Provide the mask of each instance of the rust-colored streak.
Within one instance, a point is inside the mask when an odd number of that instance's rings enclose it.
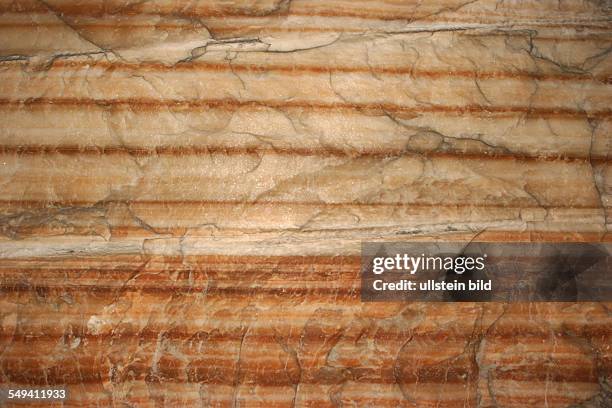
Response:
[[[141,7],[137,9],[133,7],[105,7],[76,4],[65,4],[55,10],[67,17],[83,17],[100,18],[108,16],[116,17],[151,16],[157,16],[187,19],[222,18],[258,18],[273,19],[293,17],[353,18],[367,20],[378,20],[387,22],[398,21],[410,21],[418,17],[418,21],[455,21],[458,17],[448,16],[440,16],[439,12],[432,16],[420,15],[413,11],[397,10],[391,11],[379,8],[367,7],[353,8],[336,5],[326,8],[309,7],[284,9],[278,9],[223,7],[159,7],[153,8]],[[527,23],[557,27],[575,26],[601,28],[606,22],[604,18],[565,19],[565,21],[557,22],[544,19],[545,15],[539,18],[530,18]],[[50,13],[50,9],[41,5],[30,4],[24,5],[20,4],[1,7],[0,12],[31,13]],[[511,15],[490,10],[479,10],[478,17],[465,13],[469,20],[479,22],[485,17],[507,17]],[[600,20],[601,25],[594,24]],[[446,8],[440,11],[448,11]]]
[[[353,201],[347,202],[301,201],[264,201],[199,199],[183,200],[177,199],[173,200],[163,199],[155,200],[151,199],[115,200],[108,199],[96,201],[86,200],[66,200],[62,201],[52,200],[0,200],[0,206],[7,207],[41,208],[62,207],[87,207],[117,204],[155,206],[266,206],[317,207],[384,207],[397,208],[401,207],[430,208],[465,208],[476,209],[497,208],[513,210],[528,209],[554,209],[601,210],[603,206],[597,206],[581,204],[535,205],[531,203],[506,203],[458,202],[452,203],[446,202],[403,202],[399,201],[389,202],[374,201],[370,202],[359,202]]]
[[[0,288],[0,293],[27,293],[33,290],[46,293],[54,291],[58,293],[67,294],[82,291],[86,291],[93,295],[109,296],[121,292],[136,292],[144,294],[194,294],[201,293],[221,299],[226,299],[230,297],[241,298],[245,296],[268,296],[302,298],[312,295],[319,297],[329,296],[339,300],[346,298],[358,299],[359,295],[359,288],[355,286],[338,288],[326,287],[307,288],[303,287],[242,287],[238,286],[230,287],[176,285],[166,284],[161,285],[143,284],[136,286],[112,285],[97,284],[93,285],[72,285],[68,287],[61,285],[53,285],[37,284],[35,289],[27,285],[19,283],[1,283]]]
[[[190,366],[191,370],[187,374],[187,378],[182,378],[185,374],[183,370],[176,369],[170,364],[162,367],[161,380],[167,383],[194,383],[221,385],[234,385],[235,370],[234,366],[224,367],[222,361],[211,360]],[[581,382],[592,382],[597,381],[591,368],[571,367],[580,363],[571,361],[563,361],[566,365],[566,369],[551,374],[550,369],[545,365],[529,367],[527,373],[524,367],[508,372],[501,371],[496,379],[523,382],[544,381],[564,383]],[[415,370],[414,376],[419,378],[420,383],[428,384],[465,385],[468,369],[458,369],[450,370],[443,365],[438,367],[427,367]],[[291,378],[286,375],[285,370],[259,363],[243,370],[251,373],[252,380],[260,387],[271,387],[292,384]],[[351,381],[358,384],[396,384],[393,367],[384,370],[368,368],[357,368],[351,370]],[[60,384],[85,384],[98,383],[100,379],[99,372],[92,370],[83,369],[80,375],[69,376],[64,373],[56,377],[48,376],[39,380],[36,385],[42,386]],[[302,371],[302,384],[332,385],[338,382],[338,378],[330,376],[323,376],[318,373],[319,369],[311,369]],[[130,376],[130,381],[151,381],[147,369],[134,367]],[[15,383],[20,384],[19,376],[13,376]],[[82,362],[86,368],[88,362],[85,358]]]
[[[520,71],[488,71],[450,70],[423,70],[408,66],[362,66],[356,65],[346,66],[338,65],[282,64],[267,63],[257,64],[243,64],[236,62],[231,64],[194,61],[186,61],[171,65],[153,62],[147,62],[133,63],[121,61],[106,61],[72,60],[63,59],[54,61],[50,67],[52,69],[90,69],[98,68],[106,71],[149,72],[232,72],[264,74],[269,73],[280,73],[284,75],[299,76],[306,74],[327,74],[331,73],[346,74],[370,74],[408,76],[415,78],[439,79],[448,78],[462,78],[484,80],[528,80],[570,82],[590,82],[612,84],[612,75],[594,75],[570,73],[544,73]]]
[[[161,156],[186,156],[219,155],[235,156],[246,155],[271,155],[309,157],[337,157],[382,159],[413,154],[417,154],[422,157],[441,159],[453,159],[487,161],[506,160],[524,162],[562,162],[566,164],[577,164],[589,162],[596,164],[603,163],[610,163],[611,159],[606,156],[571,156],[567,155],[561,156],[530,155],[519,153],[498,152],[440,151],[417,151],[413,152],[405,149],[355,150],[347,150],[328,148],[275,148],[253,147],[219,146],[161,146],[147,147],[58,145],[54,146],[50,145],[0,145],[0,154],[10,155],[12,154],[29,156],[58,154],[71,156],[80,155],[127,155],[140,157]]]
[[[519,321],[516,325],[508,324],[495,326],[495,331],[490,333],[492,339],[498,339],[512,342],[519,334],[524,338],[524,342],[540,343],[548,338],[551,334]],[[137,336],[144,340],[155,340],[161,332],[165,332],[166,338],[170,340],[188,340],[197,335],[198,327],[191,322],[191,325],[176,325],[170,330],[166,330],[162,327],[151,326],[135,332],[124,329],[122,335],[128,337]],[[206,334],[206,339],[212,342],[221,343],[227,343],[240,340],[244,332],[238,324],[223,331],[213,331]],[[45,326],[45,330],[33,335],[25,333],[16,340],[37,342],[42,343],[56,341],[64,335],[54,326]],[[251,335],[260,345],[273,344],[279,340],[268,328],[262,326],[252,330]],[[113,334],[108,332],[95,334],[88,332],[87,326],[74,325],[72,331],[87,339],[93,341],[105,341],[112,340]],[[581,331],[588,337],[605,337],[610,335],[606,325],[602,322],[594,322],[584,326]],[[387,341],[401,338],[405,335],[389,329],[382,328],[378,331],[371,334],[371,339],[381,341]],[[414,341],[431,339],[437,337],[444,338],[445,334],[435,330],[426,330],[422,329],[412,335]],[[320,334],[315,330],[304,334],[302,338],[312,342],[321,341]],[[338,304],[349,308],[358,305],[359,301],[344,299],[338,299]],[[295,309],[293,313],[294,317],[302,314],[308,316],[312,311]],[[571,338],[571,333],[558,332],[557,337],[562,338]],[[334,298],[320,299],[314,297],[310,300],[318,300],[320,304],[324,300],[334,304]],[[6,334],[0,332],[0,340],[9,339]],[[347,332],[347,336],[351,341],[359,340]],[[221,299],[215,297],[211,297],[211,303]],[[501,303],[489,303],[494,307],[501,305]],[[288,326],[292,326],[291,321],[283,322]],[[281,301],[277,302],[277,306],[282,305]],[[36,295],[34,289],[31,295]],[[228,298],[234,301],[238,298]],[[164,295],[161,299],[168,295]]]
[[[607,119],[612,117],[612,108],[588,111],[568,108],[553,107],[503,106],[463,105],[454,106],[442,105],[408,106],[383,102],[374,103],[321,102],[314,100],[310,101],[290,100],[285,101],[273,100],[201,99],[181,100],[177,99],[127,98],[103,99],[77,98],[52,98],[38,97],[19,100],[0,98],[0,105],[8,108],[39,107],[43,108],[54,107],[73,108],[96,107],[111,107],[145,111],[156,111],[162,109],[193,110],[214,109],[232,111],[239,109],[255,109],[262,108],[285,109],[295,109],[308,111],[357,112],[373,115],[385,115],[386,113],[403,114],[434,113],[458,116],[467,115],[473,115],[499,118],[506,116],[527,115],[536,117],[551,118]]]

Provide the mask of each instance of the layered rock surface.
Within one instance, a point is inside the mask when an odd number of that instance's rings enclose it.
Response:
[[[603,407],[610,403],[610,304],[366,304],[359,301],[359,249],[363,240],[609,241],[612,192],[612,107],[611,11],[606,2],[394,1],[20,1],[0,0],[0,232],[0,382],[3,386],[66,385],[71,393],[66,406],[333,406],[360,406]]]

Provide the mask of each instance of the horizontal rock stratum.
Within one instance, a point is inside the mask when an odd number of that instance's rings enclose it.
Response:
[[[360,299],[360,242],[372,241],[609,242],[612,211],[612,10],[607,1],[411,1],[378,0],[148,1],[0,0],[0,389],[63,387],[70,398],[50,406],[225,407],[611,407],[612,321],[609,303],[363,303]]]

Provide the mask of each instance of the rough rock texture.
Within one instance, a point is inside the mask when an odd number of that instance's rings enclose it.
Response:
[[[0,0],[0,386],[66,385],[71,396],[64,406],[198,406],[612,407],[612,318],[608,304],[366,304],[359,302],[359,242],[366,240],[611,241],[612,191],[612,10],[608,1],[407,0],[153,1]]]

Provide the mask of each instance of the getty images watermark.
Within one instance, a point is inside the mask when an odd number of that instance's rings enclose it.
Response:
[[[612,300],[611,265],[612,246],[608,244],[558,243],[362,243],[361,297],[363,301],[601,301]]]

